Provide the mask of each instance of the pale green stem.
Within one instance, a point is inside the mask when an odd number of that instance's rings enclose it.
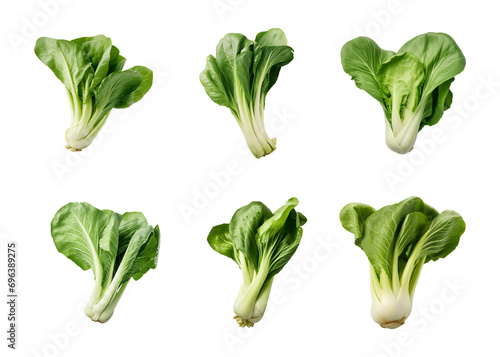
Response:
[[[94,307],[95,305],[99,300],[101,296],[103,291],[102,286],[102,273],[100,273],[100,269],[99,268],[99,273],[96,273],[94,288],[90,298],[86,306],[84,311],[87,316],[91,318],[93,317],[94,313]]]
[[[252,318],[255,305],[256,301],[261,290],[266,280],[269,269],[269,264],[267,260],[263,260],[263,261],[256,275],[252,281],[250,285],[245,291],[241,297],[239,296],[235,304],[235,311],[236,315],[242,319],[248,320]]]
[[[122,295],[130,280],[121,285],[117,293],[116,293],[111,301],[102,312],[101,312],[99,316],[97,316],[97,321],[104,323],[108,321],[112,316],[117,305],[120,300]]]

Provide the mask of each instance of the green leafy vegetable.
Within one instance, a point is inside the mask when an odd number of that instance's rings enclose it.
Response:
[[[35,53],[40,60],[51,69],[58,79],[65,85],[67,92],[72,114],[71,125],[66,131],[66,147],[72,151],[80,151],[90,145],[105,123],[110,113],[113,108],[127,108],[142,98],[152,86],[153,74],[151,70],[142,66],[136,66],[126,70],[122,70],[126,60],[112,44],[111,39],[102,35],[79,38],[70,41],[42,37],[37,40],[35,48]]]
[[[401,202],[377,210],[365,204],[353,203],[347,205],[340,211],[340,219],[344,228],[354,234],[355,242],[366,254],[370,263],[370,274],[372,301],[371,311],[373,319],[383,327],[392,329],[401,326],[409,315],[411,311],[414,292],[423,265],[431,260],[435,261],[448,255],[457,247],[459,240],[465,229],[465,222],[458,213],[448,210],[439,213],[433,208],[426,204],[419,197],[411,197]]]
[[[129,212],[121,215],[108,210],[100,210],[87,203],[69,203],[61,208],[56,214],[51,224],[51,232],[57,250],[63,254],[84,270],[92,269],[94,273],[95,285],[90,299],[85,310],[86,315],[94,321],[103,323],[109,320],[113,314],[116,306],[131,278],[138,280],[151,269],[156,268],[159,250],[160,231],[158,225],[154,228],[148,224],[143,214],[139,212]]]
[[[272,29],[268,31],[259,33],[253,42],[241,34],[232,33],[225,35],[216,47],[216,59],[213,55],[208,56],[205,70],[200,73],[200,80],[210,98],[219,105],[228,107],[236,119],[243,133],[248,146],[253,155],[257,158],[267,155],[276,150],[276,138],[270,139],[265,130],[264,119],[265,98],[270,89],[276,83],[281,68],[293,60],[293,49],[287,45],[287,38],[281,29]]]
[[[302,214],[295,211],[298,202],[297,198],[292,198],[273,214],[262,202],[253,202],[237,210],[229,224],[223,224],[213,227],[208,236],[208,242],[215,251],[232,259],[238,264],[243,274],[243,281],[234,305],[235,318],[240,327],[251,327],[262,318],[266,308],[274,276],[279,273],[295,252],[300,242],[303,231],[301,226],[306,223],[306,219]]]
[[[366,37],[359,37],[346,43],[343,47],[341,53],[341,60],[344,71],[352,77],[357,87],[364,90],[381,104],[386,118],[386,143],[391,150],[401,154],[408,153],[414,146],[418,133],[424,126],[437,124],[446,109],[450,108],[453,97],[450,88],[455,76],[462,72],[465,67],[465,57],[455,42],[449,35],[442,33],[428,33],[416,37],[404,44],[397,53],[381,49],[374,41]]]

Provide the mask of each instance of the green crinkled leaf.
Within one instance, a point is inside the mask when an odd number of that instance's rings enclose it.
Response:
[[[430,105],[428,110],[424,113],[424,118],[419,126],[421,130],[425,125],[429,125],[429,126],[437,124],[443,115],[444,111],[448,110],[451,106],[453,96],[450,90],[451,83],[455,80],[452,77],[451,79],[443,83],[434,90],[432,94],[432,100],[429,101]]]
[[[94,70],[94,75],[90,85],[90,89],[96,88],[108,74],[112,45],[111,39],[102,35],[91,37],[82,37],[71,41],[79,45],[91,62]]]
[[[223,37],[216,47],[216,62],[223,76],[223,80],[227,91],[235,95],[237,91],[245,96],[250,99],[250,80],[249,76],[252,63],[252,51],[250,46],[254,43],[241,34],[230,33]]]
[[[405,217],[402,225],[397,236],[393,254],[399,257],[401,254],[405,254],[408,248],[414,246],[418,240],[420,238],[427,228],[427,224],[428,222],[427,217],[424,213],[420,212],[412,212]],[[408,258],[407,254],[405,257],[402,257],[403,261],[406,262]]]
[[[343,227],[348,231],[354,234],[355,238],[355,244],[359,246],[362,238],[365,224],[367,218],[376,211],[374,208],[368,205],[360,203],[351,203],[345,206],[344,206],[340,213],[340,220]]]
[[[383,97],[380,91],[377,77],[377,73],[382,63],[387,62],[395,53],[391,51],[387,51],[380,48],[374,41],[367,37],[358,37],[348,42],[342,47],[341,54],[341,60],[344,71],[352,77],[357,87],[365,91],[379,102],[387,113],[387,108]]]
[[[120,52],[118,48],[114,46],[112,46],[110,53],[110,58],[108,72],[108,76],[112,73],[117,72],[122,70],[125,64],[126,60],[127,59],[120,55]]]
[[[116,266],[124,259],[130,246],[135,234],[140,230],[145,234],[147,233],[147,238],[140,248],[135,258],[127,271],[123,276],[123,283],[133,277],[137,281],[151,269],[156,269],[159,254],[160,234],[159,225],[154,228],[148,224],[146,219],[142,213],[138,212],[129,212],[124,214],[119,229],[120,235],[117,262]]]
[[[411,197],[396,204],[386,206],[378,210],[364,204],[354,203],[346,205],[340,213],[340,218],[344,228],[355,235],[356,244],[365,252],[378,277],[384,270],[390,277],[393,269],[401,274],[407,262],[411,260],[414,265],[419,259],[424,258],[428,261],[445,257],[458,246],[459,239],[465,230],[465,224],[461,216],[453,211],[443,211],[440,215],[434,208],[424,203],[419,197]],[[410,272],[414,269],[411,265]]]
[[[265,96],[276,82],[281,68],[291,62],[294,58],[293,49],[287,45],[287,40],[283,30],[275,28],[258,34],[255,40],[253,66],[254,81],[252,88],[255,101],[260,96],[264,102]]]
[[[430,96],[437,87],[462,72],[465,67],[465,58],[462,52],[454,40],[449,35],[442,33],[428,33],[418,36],[405,43],[397,53],[410,52],[417,57],[424,65],[426,75],[423,88],[422,95],[424,97]]]
[[[239,265],[238,252],[236,249],[235,244],[229,232],[229,224],[221,224],[212,228],[208,236],[207,240],[212,249],[221,254],[228,257],[233,260]]]
[[[381,65],[377,72],[377,80],[380,86],[380,90],[389,109],[388,117],[389,121],[394,110],[404,119],[403,114],[405,107],[413,113],[419,104],[423,82],[425,78],[425,74],[424,67],[417,57],[410,53],[406,52],[404,53],[395,55],[389,60]],[[399,132],[402,128],[394,128],[394,123],[392,123],[394,132]],[[392,106],[397,103],[396,109]]]
[[[267,31],[264,31],[257,34],[255,41],[257,43],[261,46],[287,46],[287,39],[285,34],[280,28],[274,28]]]
[[[134,104],[135,103],[142,99],[147,92],[149,91],[152,86],[153,82],[153,71],[143,66],[134,66],[128,70],[139,72],[142,76],[141,84],[137,88],[132,95]]]
[[[282,270],[293,255],[298,247],[302,236],[302,230],[301,225],[306,222],[301,218],[294,209],[298,204],[297,198],[291,198],[258,228],[256,239],[257,245],[261,261],[268,261],[270,266],[266,281],[270,279]]]
[[[232,219],[230,224],[223,224],[213,227],[208,236],[208,242],[215,251],[232,259],[240,265],[239,253],[241,252],[245,258],[245,264],[250,262],[253,270],[258,271],[263,265],[267,267],[267,275],[262,283],[269,280],[275,275],[279,273],[295,252],[300,242],[303,231],[301,227],[308,221],[303,214],[296,212],[294,208],[298,203],[297,198],[292,198],[273,214],[262,202],[253,202],[237,210]],[[241,270],[247,270],[244,265]]]
[[[378,274],[384,269],[387,273],[391,272],[391,261],[393,248],[396,243],[397,233],[407,215],[414,212],[426,213],[426,206],[420,198],[416,197],[411,197],[401,202],[393,205],[386,206],[370,215],[366,220],[362,237],[358,245],[365,253]]]
[[[271,88],[276,82],[281,68],[291,62],[294,58],[293,49],[288,46],[262,46],[260,43],[255,46],[255,54],[253,68],[253,72],[255,76],[252,87],[252,91],[254,98],[260,96],[262,101],[264,101],[266,95]]]
[[[229,232],[237,250],[242,252],[246,259],[252,263],[255,268],[259,265],[259,253],[256,240],[257,240],[256,236],[259,229],[264,223],[268,219],[273,216],[272,213],[267,206],[260,202],[252,202],[236,211],[231,220],[229,226]]]
[[[200,76],[200,80],[205,89],[206,93],[213,101],[219,105],[228,107],[234,111],[230,97],[230,94],[227,93],[224,82],[224,77],[221,71],[218,66],[216,59],[211,54],[207,58],[207,62],[205,70],[201,72]]]
[[[295,209],[291,209],[284,225],[276,234],[275,239],[272,243],[268,241],[267,244],[263,244],[259,247],[265,255],[267,250],[271,250],[271,263],[269,272],[267,276],[266,281],[270,280],[274,276],[279,273],[288,262],[296,251],[300,243],[302,237],[303,231],[301,227],[301,221]]]
[[[119,72],[115,72],[105,78],[95,91],[95,99],[96,111],[102,113],[103,116],[114,108],[125,108],[133,104],[133,93],[140,85],[142,80],[142,76],[138,71],[126,70]]]
[[[258,228],[257,233],[256,239],[258,244],[262,245],[270,243],[272,244],[275,240],[279,239],[279,235],[283,229],[290,213],[298,204],[298,199],[292,197]]]
[[[117,250],[117,254],[120,255],[126,250],[129,243],[135,233],[138,229],[147,227],[148,225],[147,219],[145,217],[141,212],[128,212],[121,216],[121,220],[119,228],[119,245]]]
[[[81,83],[92,79],[93,73],[92,63],[87,57],[83,50],[77,44],[70,41],[53,39],[45,37],[42,37],[37,40],[35,47],[35,53],[42,63],[48,66],[56,76],[72,94],[79,96],[84,95],[79,88]]]
[[[299,225],[301,226],[305,224],[306,222],[307,224],[307,219],[302,213],[298,212],[297,213],[299,221]]]
[[[142,227],[135,231],[120,261],[120,264],[116,273],[117,275],[121,274],[121,285],[131,279],[133,275],[140,273],[142,268],[143,268],[141,260],[138,260],[139,254],[148,241],[153,233],[153,227],[149,225],[145,227]],[[148,250],[147,253],[153,254],[155,253]]]
[[[118,243],[118,227],[120,223],[120,216],[108,210],[100,210],[87,203],[69,203],[61,208],[56,214],[51,223],[51,233],[57,250],[63,254],[84,270],[92,268],[96,279],[102,277],[102,280],[105,281],[116,258]],[[98,277],[97,274],[102,274]]]
[[[155,269],[157,265],[159,253],[159,249],[160,239],[159,230],[158,226],[156,226],[149,238],[147,242],[141,249],[134,262],[134,265],[138,267],[131,269],[131,275],[136,282],[138,280],[151,269]]]
[[[466,226],[464,220],[456,211],[446,210],[435,217],[428,230],[423,238],[423,244],[417,256],[417,259],[424,257],[426,257],[426,261],[444,258],[454,250],[459,243],[460,237],[465,231]]]

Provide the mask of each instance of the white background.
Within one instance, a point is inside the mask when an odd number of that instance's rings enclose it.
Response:
[[[19,356],[203,355],[216,356],[328,355],[387,357],[493,355],[499,337],[493,326],[498,317],[498,189],[499,75],[498,14],[493,1],[296,1],[207,0],[203,1],[23,1],[3,1],[0,10],[1,38],[0,195],[0,291],[6,294],[6,241],[15,240],[19,245]],[[457,249],[447,259],[426,264],[416,291],[412,319],[404,326],[394,331],[381,329],[370,317],[368,260],[339,222],[338,212],[348,202],[359,201],[378,207],[396,202],[415,194],[439,210],[454,209],[464,217],[468,227]],[[397,50],[405,41],[428,31],[445,31],[455,39],[467,58],[466,70],[453,82],[454,104],[438,125],[421,130],[415,149],[404,157],[392,152],[385,146],[383,114],[378,102],[356,87],[340,65],[340,49],[345,42],[365,33],[384,49]],[[160,224],[163,240],[158,268],[130,284],[112,319],[104,325],[93,323],[80,312],[93,287],[92,272],[84,272],[54,249],[49,226],[54,213],[69,201],[83,201],[119,212],[142,211],[152,224]],[[128,60],[125,68],[142,64],[155,70],[155,87],[131,110],[113,110],[106,131],[82,154],[67,152],[63,134],[69,122],[69,109],[63,86],[32,52],[37,37],[44,36],[67,39],[102,34],[109,36]],[[241,330],[232,319],[232,306],[240,284],[240,271],[232,261],[212,251],[205,239],[212,226],[229,221],[236,208],[259,199],[275,210],[293,195],[300,199],[298,210],[309,218],[300,248],[273,285],[273,295],[264,319],[252,329]],[[212,103],[197,78],[220,38],[229,32],[241,32],[250,38],[274,26],[284,29],[296,59],[282,70],[278,82],[267,97],[266,122],[274,128],[278,149],[268,157],[256,160],[244,149],[243,136],[228,109]],[[7,328],[6,311],[0,309],[1,332]],[[6,355],[6,342],[2,333],[0,355]],[[209,189],[211,196],[204,201],[199,195]],[[231,177],[221,184],[212,176]],[[196,213],[180,214],[190,206]]]

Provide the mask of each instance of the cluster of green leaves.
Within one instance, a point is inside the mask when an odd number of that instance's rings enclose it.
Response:
[[[450,88],[455,76],[462,72],[465,67],[465,57],[456,43],[449,35],[442,33],[427,33],[416,37],[404,44],[397,53],[381,49],[374,41],[366,37],[359,37],[346,43],[343,47],[341,53],[341,59],[344,71],[352,77],[358,88],[363,89],[382,105],[386,120],[386,142],[390,149],[401,154],[405,154],[413,148],[418,133],[424,126],[436,124],[443,115],[444,111],[450,108],[453,97]]]
[[[110,38],[102,35],[91,37],[83,37],[69,41],[42,37],[37,40],[35,48],[35,53],[42,62],[49,67],[60,81],[65,85],[72,112],[71,126],[66,131],[66,138],[67,148],[73,151],[79,151],[89,146],[103,126],[113,108],[126,108],[137,102],[148,92],[152,85],[153,75],[151,70],[142,66],[135,66],[127,70],[122,70],[126,60],[112,43]]]
[[[249,40],[243,34],[231,33],[224,36],[218,44],[216,50],[216,59],[213,55],[208,56],[205,70],[200,75],[200,80],[210,98],[219,105],[228,107],[236,119],[244,135],[248,146],[253,155],[258,158],[268,154],[276,149],[276,138],[271,139],[266,132],[264,122],[265,97],[271,88],[276,82],[281,68],[293,60],[293,49],[287,45],[287,40],[283,31],[279,29],[272,29],[268,31],[259,33],[254,41]]]
[[[417,197],[410,197],[402,202],[384,207],[379,211],[368,205],[360,203],[352,203],[345,206],[340,213],[340,219],[343,226],[346,230],[354,234],[355,242],[365,253],[369,260],[371,268],[372,316],[382,327],[395,328],[403,324],[411,310],[413,295],[423,264],[448,256],[457,246],[461,236],[465,230],[465,223],[461,216],[455,211],[446,210],[440,213]]]
[[[237,210],[229,224],[223,224],[213,227],[208,236],[208,242],[215,251],[230,258],[236,262],[242,271],[243,275],[243,281],[234,306],[235,318],[241,327],[251,327],[262,318],[266,308],[274,276],[280,272],[294,254],[300,242],[303,231],[301,227],[307,220],[302,214],[295,211],[298,202],[297,198],[292,198],[273,214],[267,206],[260,202],[253,202]]]
[[[128,212],[122,215],[109,210],[100,210],[87,203],[69,203],[61,208],[56,214],[51,224],[51,232],[57,250],[84,270],[93,269],[95,281],[94,290],[86,308],[85,312],[92,320],[104,323],[110,319],[118,302],[131,278],[137,281],[151,269],[156,268],[159,250],[160,233],[158,225],[154,228],[149,224],[143,214],[139,212]]]

